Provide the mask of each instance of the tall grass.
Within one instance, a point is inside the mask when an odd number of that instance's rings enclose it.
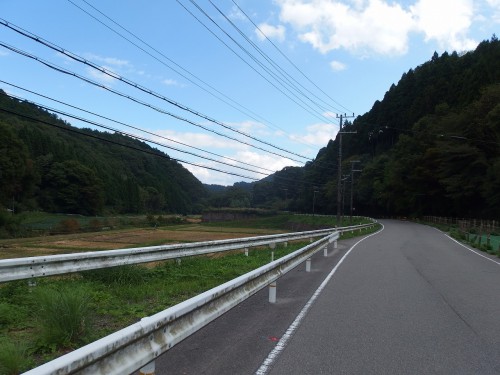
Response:
[[[31,366],[32,362],[27,355],[27,349],[24,345],[17,343],[2,340],[0,343],[0,375],[16,375],[23,371],[28,369]]]
[[[90,319],[91,315],[90,302],[85,288],[75,285],[71,289],[63,287],[59,289],[45,288],[38,290],[35,298],[38,306],[37,313],[37,319],[40,329],[40,345],[53,351],[60,347],[75,347],[80,343],[85,341],[90,331],[91,324]]]

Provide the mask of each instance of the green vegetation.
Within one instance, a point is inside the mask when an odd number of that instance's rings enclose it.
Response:
[[[121,135],[87,129],[78,130],[55,116],[32,105],[9,98],[4,92],[0,92],[0,108],[22,114],[18,115],[0,111],[0,237],[23,237],[26,225],[18,213],[37,210],[54,213],[109,216],[126,214],[147,215],[150,226],[164,225],[165,213],[178,214],[201,213],[204,209],[225,208],[257,208],[285,212],[331,215],[337,213],[337,191],[341,188],[344,194],[342,210],[345,216],[350,210],[350,195],[354,202],[354,213],[372,216],[395,216],[420,217],[426,215],[499,219],[500,210],[500,43],[497,36],[479,44],[476,50],[461,54],[453,53],[434,54],[429,61],[403,74],[398,83],[391,86],[381,101],[375,102],[371,110],[350,122],[344,122],[346,134],[343,138],[342,175],[351,175],[351,161],[358,161],[353,185],[348,178],[341,187],[337,187],[337,173],[330,166],[337,164],[339,139],[331,140],[305,167],[288,167],[255,183],[239,182],[230,187],[203,185],[188,171],[165,154],[140,141]],[[97,228],[110,226],[98,217],[85,224],[77,217],[57,224],[61,232],[77,231],[87,226]],[[318,217],[309,226],[324,225]]]
[[[421,216],[426,215],[499,219],[500,215],[500,76],[500,42],[494,35],[491,40],[480,43],[475,51],[459,54],[455,52],[439,56],[435,53],[429,61],[403,74],[399,82],[391,86],[381,101],[376,101],[370,111],[345,124],[345,131],[357,133],[343,135],[343,152],[342,175],[351,174],[351,161],[359,160],[355,167],[363,171],[355,174],[353,191],[355,212],[370,216]],[[217,203],[227,205],[241,200],[246,196],[251,206],[312,213],[314,199],[316,213],[331,214],[337,212],[337,175],[333,169],[324,167],[337,164],[339,142],[338,138],[319,151],[314,161],[308,163],[303,167],[288,167],[263,180],[250,184],[239,184],[227,189],[226,196],[219,190]],[[343,189],[346,196],[344,212],[349,211],[350,183],[349,179]]]
[[[152,266],[137,265],[89,271],[69,276],[37,279],[37,285],[30,287],[26,281],[11,282],[0,285],[0,341],[2,349],[0,355],[0,374],[19,373],[20,369],[25,370],[33,363],[39,364],[78,346],[95,340],[131,324],[146,316],[151,315],[263,265],[271,261],[271,249],[252,249],[247,257],[240,252],[208,257],[182,258],[180,262],[168,261]],[[288,247],[278,246],[274,250],[275,260],[305,245],[305,243],[291,243]],[[8,342],[19,343],[15,345],[2,345]]]
[[[206,196],[206,189],[189,171],[163,153],[141,142],[125,136],[87,129],[77,130],[55,116],[35,106],[9,98],[4,92],[0,90],[0,108],[19,113],[28,118],[0,111],[0,166],[2,182],[0,189],[0,220],[7,220],[3,214],[6,208],[18,212],[30,210],[87,215],[96,215],[105,212],[118,213],[188,213],[201,211],[200,203]]]

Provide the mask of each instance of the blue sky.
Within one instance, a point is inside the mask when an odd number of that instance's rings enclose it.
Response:
[[[107,70],[107,75],[16,32],[0,24],[0,42],[141,101],[139,104],[77,78],[57,71],[4,47],[0,47],[0,80],[19,86],[149,132],[144,133],[65,106],[1,82],[0,88],[13,95],[86,118],[167,145],[224,161],[228,166],[155,145],[172,157],[258,179],[288,165],[302,165],[337,135],[339,113],[361,115],[369,111],[376,100],[381,100],[391,84],[397,83],[403,73],[429,60],[434,52],[462,52],[474,49],[478,43],[498,33],[500,21],[500,0],[414,0],[396,1],[374,0],[274,0],[171,0],[167,1],[49,0],[1,0],[0,19],[20,28]],[[228,185],[246,179],[186,164],[201,182]],[[228,158],[207,154],[170,141],[166,137]],[[185,8],[191,12],[238,54],[233,52],[196,20]],[[147,93],[116,79],[113,74],[145,88]],[[262,62],[274,76],[269,76],[245,52]],[[196,126],[163,113],[167,112],[201,126]],[[75,126],[90,126],[79,121],[67,119]],[[258,46],[268,60],[264,59],[253,46]],[[235,164],[253,171],[239,169],[229,166]],[[274,78],[283,76],[284,86]],[[201,127],[214,130],[227,138],[208,131]],[[125,36],[129,41],[113,32],[111,28]],[[281,69],[276,72],[269,61]],[[202,13],[199,8],[212,18],[213,22]],[[268,40],[257,29],[254,24],[266,35]]]

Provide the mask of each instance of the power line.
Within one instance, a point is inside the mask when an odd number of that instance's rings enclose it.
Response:
[[[33,121],[58,128],[62,130],[68,131],[113,144],[125,147],[156,156],[205,169],[211,170],[222,173],[251,180],[258,182],[260,179],[212,167],[191,162],[181,159],[171,157],[163,153],[157,153],[128,145],[122,144],[118,142],[79,130],[71,126],[63,126],[20,113],[4,107],[0,106],[0,111],[8,113]],[[126,137],[159,145],[163,147],[172,148],[163,144],[156,142],[125,132],[113,128],[72,114],[35,103],[25,99],[9,94],[5,94],[12,99],[23,101],[29,103],[49,112],[53,112],[96,126],[109,130],[114,131]],[[266,175],[279,181],[278,183],[295,183],[298,181],[275,175]],[[252,171],[245,168],[235,166],[198,155],[196,156],[206,160],[213,161],[233,167],[250,171]],[[323,186],[323,184],[315,184],[311,182],[303,181],[303,185],[308,185]],[[285,187],[290,185],[281,185]],[[184,152],[177,149],[174,150]],[[253,171],[255,173],[263,173]],[[187,154],[193,154],[189,152]]]
[[[150,143],[176,151],[217,163],[255,173],[264,175],[265,176],[269,176],[269,174],[253,170],[243,167],[236,166],[231,164],[206,157],[188,151],[182,150],[178,148],[166,145],[162,143],[120,130],[103,124],[98,123],[94,121],[86,119],[82,117],[78,116],[34,102],[9,94],[6,95],[12,98],[16,99],[35,105],[44,110],[56,113],[60,115],[66,116],[79,121],[92,125],[121,134],[128,137]]]
[[[205,81],[193,74],[160,51],[135,34],[130,31],[97,8],[85,0],[81,0],[97,12],[130,35],[175,66],[177,69],[152,54],[133,41],[111,27],[75,3],[71,0],[66,0],[70,3],[111,31],[148,55],[157,61],[185,79],[214,97],[247,116],[258,122],[263,121],[263,123],[282,131],[286,131],[285,130],[241,104],[232,99]],[[188,75],[192,77],[214,91],[212,92],[187,76]],[[223,99],[214,93],[214,92],[223,97]],[[187,74],[184,74],[178,70],[181,70]],[[234,105],[228,102],[229,101],[235,104]]]
[[[325,121],[330,122],[331,120],[318,115],[309,109],[303,105],[309,106],[305,104],[304,105],[300,103],[285,92],[277,86],[266,77],[247,61],[224,41],[214,32],[207,26],[183,4],[178,0],[176,0],[183,8],[217,39],[255,72],[276,89],[288,98],[307,112],[321,121]],[[257,65],[261,66],[262,69],[272,76],[274,75],[269,72],[267,68],[263,67],[262,63],[261,63],[237,42],[232,37],[228,35],[228,37],[234,41],[239,47],[249,55],[249,57],[255,61]],[[190,0],[199,10],[227,35],[227,33],[202,9],[195,3],[191,0]],[[296,94],[291,93],[296,97]]]
[[[300,86],[304,88],[301,84],[297,82],[294,78],[275,62],[260,48],[233,22],[222,11],[218,6],[214,4],[212,0],[208,0],[210,3],[243,38],[246,42],[252,46],[270,65],[277,73],[281,75],[282,79],[274,75],[275,79],[279,79],[279,80],[285,88],[285,85],[295,90],[299,94],[323,111],[328,111],[329,109],[322,106],[313,100],[309,97],[299,88],[292,82],[292,80]],[[238,46],[242,47],[238,43]],[[189,0],[192,2],[194,0]]]
[[[244,162],[225,156],[184,143],[140,128],[135,126],[130,125],[93,112],[47,96],[5,81],[0,80],[1,83],[4,83],[16,88],[55,102],[78,110],[101,118],[127,127],[136,130],[143,132],[147,134],[167,140],[174,143],[200,151],[238,163],[260,169],[265,170],[269,172],[275,172],[275,171],[248,163]],[[37,106],[43,106],[39,104],[35,103]]]
[[[226,129],[237,133],[258,142],[287,153],[309,160],[311,159],[294,152],[290,151],[248,134],[239,130],[235,129],[228,125],[211,117],[164,96],[137,83],[121,76],[84,58],[66,50],[44,39],[5,20],[0,18],[0,23],[6,27],[53,50],[58,52],[76,61],[91,67],[96,70],[137,89],[164,101],[180,109],[188,112],[225,128]],[[25,53],[25,56],[32,54]]]
[[[263,148],[224,134],[200,124],[157,107],[141,100],[120,92],[90,79],[82,76],[69,70],[56,65],[29,53],[4,43],[0,41],[0,45],[16,53],[34,60],[56,71],[72,76],[95,86],[142,105],[150,108],[160,113],[167,115],[176,119],[190,124],[220,136],[268,153],[290,160],[300,163],[304,162]]]
[[[154,152],[134,147],[130,145],[125,145],[114,141],[81,131],[79,131],[73,128],[69,128],[46,121],[22,114],[5,108],[0,106],[0,111],[14,115],[23,118],[33,121],[41,123],[61,129],[66,131],[75,133],[91,138],[128,148],[137,151],[149,154],[166,159],[195,166],[200,168],[207,169],[230,175],[239,177],[251,180],[257,181],[259,179],[248,176],[246,176],[227,171],[223,171],[216,168],[205,166],[180,159],[170,157],[162,153],[161,154]]]
[[[323,90],[317,85],[286,55],[265,33],[261,30],[259,26],[254,23],[254,22],[244,10],[237,4],[235,0],[231,0],[235,5],[244,15],[256,28],[266,39],[294,68],[308,81],[321,92],[331,100],[337,105],[338,105],[348,112],[353,112],[353,111],[345,107],[341,104],[332,98]],[[318,96],[314,96],[320,100],[321,100]],[[308,90],[313,96],[314,94]],[[343,111],[338,111],[341,112]]]

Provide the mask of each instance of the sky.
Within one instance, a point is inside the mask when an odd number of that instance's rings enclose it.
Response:
[[[238,181],[252,182],[288,166],[301,166],[315,157],[339,131],[339,115],[351,117],[365,114],[404,73],[430,60],[434,52],[467,52],[499,32],[500,20],[500,0],[342,0],[152,0],[145,2],[134,0],[0,0],[0,88],[9,94],[66,113],[58,115],[75,126],[106,130],[103,126],[138,136],[171,157],[181,161],[202,183],[228,185]]]

